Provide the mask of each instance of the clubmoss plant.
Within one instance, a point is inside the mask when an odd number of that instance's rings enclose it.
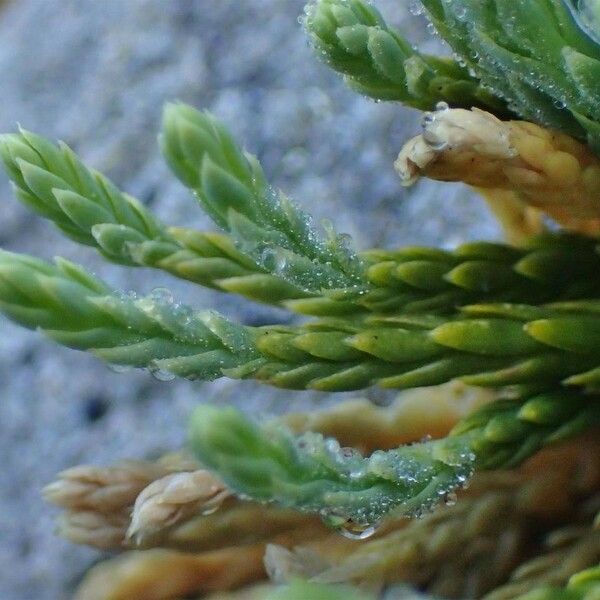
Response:
[[[411,583],[447,598],[593,599],[600,595],[600,533],[592,528],[600,485],[597,437],[600,424],[600,93],[600,11],[593,0],[426,0],[411,4],[411,12],[424,14],[454,52],[453,59],[420,53],[365,0],[316,0],[305,9],[304,26],[316,53],[358,93],[424,110],[423,131],[401,149],[396,166],[405,185],[422,176],[467,183],[481,190],[516,244],[469,242],[451,251],[422,247],[358,251],[346,235],[316,225],[304,211],[270,183],[258,160],[239,146],[215,116],[180,103],[166,105],[159,142],[165,161],[219,230],[205,233],[160,222],[147,207],[83,164],[72,151],[25,130],[0,136],[0,154],[19,200],[74,241],[95,248],[105,258],[124,267],[152,267],[194,283],[284,308],[309,317],[298,325],[247,327],[212,311],[185,307],[164,290],[143,296],[117,291],[79,266],[60,258],[53,264],[3,250],[0,254],[0,312],[70,348],[88,351],[110,364],[148,369],[162,377],[255,379],[280,388],[340,391],[376,386],[408,389],[456,382],[494,390],[486,405],[411,438],[405,431],[418,431],[419,410],[408,415],[403,431],[383,433],[390,411],[348,405],[319,416],[256,422],[233,408],[199,407],[189,421],[189,454],[152,463],[124,463],[104,469],[83,466],[66,472],[44,491],[48,499],[66,509],[59,530],[69,538],[101,548],[144,547],[94,569],[80,589],[80,598],[180,598],[242,588],[237,597],[275,600],[373,598],[386,583]],[[558,567],[543,542],[544,535],[571,527],[569,562]],[[452,393],[447,385],[423,393],[421,414],[436,406],[435,395]],[[364,414],[380,430],[349,428],[343,419]],[[262,558],[269,543],[265,568],[275,583],[290,586],[243,588],[266,577]],[[530,237],[550,217],[563,227]],[[380,525],[379,539],[361,543],[352,540],[369,538]],[[412,527],[404,517],[423,517]],[[394,598],[409,597],[399,587]]]

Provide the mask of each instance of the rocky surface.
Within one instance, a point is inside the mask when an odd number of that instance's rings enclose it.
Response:
[[[215,112],[262,162],[271,179],[319,219],[333,217],[339,229],[352,234],[358,246],[433,243],[449,246],[466,239],[497,236],[499,232],[481,204],[460,187],[421,184],[408,192],[400,187],[391,166],[403,140],[418,130],[418,114],[392,104],[378,104],[355,95],[311,54],[298,21],[304,1],[300,0],[20,0],[5,5],[0,14],[1,131],[12,131],[17,123],[50,137],[64,139],[92,165],[108,174],[119,186],[140,198],[168,222],[211,227],[184,189],[166,172],[155,142],[163,101],[180,99]],[[53,535],[54,510],[43,504],[38,491],[60,470],[77,463],[106,464],[119,457],[146,457],[183,444],[186,416],[197,401],[237,402],[257,411],[274,412],[331,401],[329,397],[316,394],[293,394],[225,380],[210,384],[156,381],[146,373],[115,374],[89,356],[61,348],[0,318],[0,458],[0,597],[7,600],[48,600],[68,598],[77,580],[99,554],[60,540]],[[102,263],[92,250],[82,249],[63,239],[53,227],[27,212],[12,197],[7,180],[0,173],[0,245],[48,258],[58,254],[80,261],[118,287],[145,291],[166,284],[181,298],[197,306],[214,307],[247,323],[261,323],[284,314],[171,280],[154,272],[122,269]],[[422,20],[408,13],[407,2],[381,0],[378,4],[391,21],[409,28],[413,42],[435,47],[439,42],[428,34]]]

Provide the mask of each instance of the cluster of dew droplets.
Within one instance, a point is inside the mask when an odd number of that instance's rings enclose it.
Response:
[[[375,534],[379,527],[380,523],[362,523],[350,518],[346,517],[341,514],[336,514],[335,511],[324,511],[321,516],[323,523],[328,527],[336,531],[346,538],[354,540],[363,540],[368,538]]]
[[[138,300],[136,304],[146,315],[162,324],[167,320],[167,315],[169,315],[168,320],[172,322],[172,318],[178,307],[174,300],[173,294],[167,288],[157,287],[152,290],[150,294]],[[155,362],[151,362],[148,366],[148,370],[154,378],[160,381],[169,381],[175,379],[175,374],[162,368]]]
[[[232,231],[236,244],[241,251],[250,256],[260,267],[282,279],[308,292],[319,291],[325,289],[348,288],[363,289],[366,284],[364,264],[352,248],[351,237],[346,234],[337,234],[331,223],[323,222],[324,235],[319,232],[310,215],[301,210],[298,206],[273,188],[269,186],[262,190],[262,209],[266,218],[254,235],[245,230],[241,236]]]
[[[411,0],[408,6],[408,10],[411,15],[416,16],[421,16],[423,15],[428,16],[422,4],[419,0]],[[434,23],[428,20],[426,27],[427,32],[432,35],[437,37],[438,33],[437,29],[434,24]]]
[[[112,314],[115,308],[121,306],[125,306],[133,304],[138,298],[137,293],[133,291],[126,292],[118,291],[108,297],[102,299],[103,303],[102,308]],[[114,363],[108,363],[108,368],[115,373],[120,374],[126,373],[134,369],[131,365]],[[133,325],[126,319],[122,319],[123,325],[129,330],[133,330]]]
[[[192,345],[198,345],[200,351],[206,343],[207,329],[203,321],[202,314],[185,305],[176,302],[170,290],[158,286],[147,295],[139,297],[135,292],[114,294],[106,302],[118,312],[120,306],[126,321],[129,317],[127,329],[133,329],[138,325],[147,327],[150,322],[154,328],[158,326],[173,340]],[[159,361],[150,361],[146,369],[159,381],[169,381],[175,378],[175,374],[162,368]],[[110,364],[111,370],[121,373],[130,370],[130,366]]]
[[[347,507],[343,507],[343,500],[335,507],[320,508],[319,513],[325,523],[350,539],[364,539],[375,533],[382,518],[390,511],[396,511],[404,515],[418,517],[431,510],[441,501],[450,506],[456,502],[455,490],[465,487],[472,474],[475,457],[466,443],[459,440],[425,441],[390,451],[376,451],[366,459],[355,449],[342,447],[337,440],[327,438],[315,433],[307,433],[296,439],[299,460],[312,469],[312,475],[317,478],[333,472],[351,498]],[[379,488],[376,494],[371,493],[373,486]],[[364,493],[363,504],[361,498],[361,489]]]
[[[299,460],[306,465],[312,465],[313,475],[329,473],[335,473],[351,490],[354,485],[360,485],[367,472],[364,465],[367,461],[358,450],[348,447],[342,447],[337,440],[330,438],[325,438],[320,434],[308,432],[296,439],[296,445]],[[324,524],[350,539],[365,539],[374,534],[379,525],[379,517],[374,518],[371,510],[361,510],[353,509],[351,517],[342,507],[319,508],[316,503],[313,508],[317,509]]]
[[[415,16],[419,16],[423,14],[424,12],[424,8],[422,4],[419,0],[411,0],[411,2],[409,2],[408,9],[410,13],[411,14]]]

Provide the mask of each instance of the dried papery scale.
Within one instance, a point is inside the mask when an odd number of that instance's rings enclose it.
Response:
[[[60,507],[64,512],[59,516],[57,531],[60,535],[76,543],[88,545],[105,550],[121,549],[127,546],[126,531],[130,524],[131,511],[138,496],[145,488],[153,482],[171,474],[197,468],[197,462],[187,455],[174,453],[165,455],[158,461],[145,461],[125,460],[108,467],[82,465],[68,469],[58,474],[57,479],[43,488],[43,495],[47,501]]]
[[[168,454],[157,462],[127,461],[108,467],[82,466],[67,470],[58,480],[46,487],[45,498],[65,510],[58,517],[58,534],[73,542],[112,551],[140,547],[162,547],[196,552],[226,547],[234,543],[250,544],[269,539],[278,534],[306,526],[313,527],[319,522],[290,510],[266,510],[260,505],[236,502],[220,480],[205,470],[197,471],[198,463],[186,457],[183,461]],[[260,530],[255,529],[257,520],[262,524]]]
[[[145,539],[185,521],[196,515],[208,515],[218,510],[231,493],[222,482],[211,473],[204,469],[170,474],[154,481],[144,488],[136,498],[131,515],[131,521],[127,533],[127,537],[133,540],[135,545],[141,545]]]
[[[332,533],[318,542],[297,542],[306,549],[305,554],[321,556],[321,567],[326,568],[328,563],[348,565],[346,572],[359,581],[363,576],[379,586],[385,581],[395,581],[403,572],[410,581],[428,581],[431,588],[450,590],[449,585],[453,583],[456,596],[464,598],[455,590],[478,584],[482,590],[490,586],[499,573],[508,573],[521,555],[527,557],[533,550],[531,543],[533,529],[540,531],[570,521],[577,523],[587,513],[589,519],[589,500],[599,488],[598,439],[595,435],[540,453],[516,472],[497,472],[475,477],[469,489],[462,493],[456,505],[441,509],[419,521],[401,520],[389,525],[380,538],[364,545],[353,543]],[[137,584],[131,574],[122,579],[119,575],[119,563],[115,563],[116,572],[111,576],[108,564],[104,571],[106,581],[115,582],[115,590],[135,584],[140,591],[143,579],[150,586],[158,574],[152,569],[146,569],[143,555],[133,554],[124,561],[139,565]],[[452,552],[454,545],[465,539],[471,539],[473,554]],[[508,522],[514,524],[513,551],[508,555]],[[172,573],[158,571],[165,582],[181,579],[175,568]],[[481,557],[491,558],[490,547],[497,547],[499,553],[493,564]],[[422,552],[415,555],[413,544],[421,544]],[[325,572],[321,578],[333,578],[336,571]],[[566,564],[562,571],[563,580],[570,575]],[[376,547],[389,548],[389,554],[383,551],[373,552]],[[486,552],[475,551],[485,543]],[[422,561],[427,557],[429,561],[427,570]],[[435,560],[441,555],[447,556],[445,560]],[[337,568],[338,578],[343,571]],[[468,562],[460,562],[459,556]],[[586,565],[580,560],[577,565]],[[383,574],[388,567],[388,575]]]
[[[560,528],[548,535],[546,541],[545,552],[518,567],[511,576],[509,582],[483,597],[487,600],[506,600],[527,595],[532,590],[538,589],[539,598],[544,598],[540,591],[545,589],[548,597],[552,597],[552,592],[559,593],[560,588],[565,587],[571,577],[581,571],[595,566],[600,560],[600,536],[585,525]]]
[[[75,594],[75,600],[94,600],[98,599],[127,600],[134,598],[141,600],[169,600],[180,597],[189,597],[193,594],[207,594],[215,591],[233,589],[267,578],[263,561],[266,543],[262,542],[197,553],[187,553],[168,549],[156,548],[143,551],[130,551],[96,566],[88,573]],[[322,526],[305,526],[272,536],[270,542],[288,547],[306,543],[325,548],[334,555],[340,556],[349,551],[350,541],[337,537],[332,541],[330,532],[324,532]]]
[[[199,597],[198,600],[264,600],[278,588],[275,584],[262,582],[257,584],[230,591],[224,592],[221,591]]]
[[[404,184],[411,185],[420,175],[443,181],[461,181],[484,191],[491,190],[491,198],[497,190],[513,193],[522,203],[545,212],[567,229],[587,234],[598,234],[600,221],[600,159],[588,147],[565,134],[543,128],[533,123],[522,121],[502,121],[490,114],[480,110],[449,109],[446,104],[423,119],[423,133],[409,141],[401,151],[395,165]]]

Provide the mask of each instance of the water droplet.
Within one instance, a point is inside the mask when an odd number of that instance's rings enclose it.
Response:
[[[424,129],[433,124],[436,120],[435,113],[431,112],[426,112],[421,121],[421,125]]]
[[[347,459],[352,458],[359,457],[360,455],[357,450],[351,447],[342,447],[341,450],[342,456]]]
[[[154,367],[150,367],[149,370],[152,376],[159,381],[171,381],[175,378],[175,374],[173,372],[158,368]]]
[[[274,248],[266,247],[262,252],[260,256],[260,262],[263,267],[270,271],[274,271],[276,264],[276,254]]]
[[[430,23],[427,24],[426,29],[428,33],[434,36],[435,36],[439,33],[438,32],[434,24],[430,22]]]
[[[448,491],[444,496],[443,500],[447,507],[448,506],[453,506],[456,504],[457,500],[457,496],[455,492],[451,491]]]
[[[283,275],[286,268],[288,264],[287,258],[283,252],[278,252],[276,257],[275,264],[275,272]]]
[[[336,439],[332,438],[329,438],[325,440],[324,444],[327,451],[333,454],[341,453],[341,449],[339,443]]]
[[[348,473],[348,475],[352,480],[356,480],[360,479],[365,476],[365,470],[362,465],[357,465],[357,466],[350,469]]]
[[[157,287],[151,290],[150,297],[157,302],[168,304],[174,303],[174,298],[172,292],[168,289],[164,287]]]
[[[363,540],[372,536],[377,530],[379,526],[379,523],[370,524],[366,523],[360,523],[348,518],[343,517],[332,514],[322,516],[323,522],[329,527],[334,529],[343,536],[349,539],[356,540]]]
[[[409,4],[408,11],[409,9],[410,14],[414,15],[415,16],[419,16],[424,13],[424,9],[420,1],[416,0],[412,0]]]
[[[467,15],[467,9],[463,6],[459,6],[455,8],[455,14],[456,18],[460,21],[464,21]]]

